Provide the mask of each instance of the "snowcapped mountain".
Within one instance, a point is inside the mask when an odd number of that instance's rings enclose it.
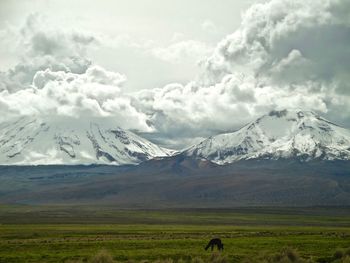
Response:
[[[118,165],[131,164],[137,164],[143,161],[151,159],[155,157],[170,155],[170,151],[160,147],[143,138],[131,132],[122,129],[110,119],[92,119],[86,120],[69,118],[39,119],[32,117],[23,117],[11,122],[0,123],[0,165],[28,165],[51,164],[114,164]]]
[[[294,110],[284,110],[280,111],[273,111],[248,124],[235,132],[217,135],[209,138],[196,145],[193,146],[184,152],[186,155],[209,160],[219,164],[225,164],[234,162],[239,160],[258,159],[287,159],[291,158],[306,161],[317,159],[320,160],[350,160],[350,130],[338,126],[310,111]]]

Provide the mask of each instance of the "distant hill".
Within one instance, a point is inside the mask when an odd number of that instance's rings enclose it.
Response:
[[[272,160],[259,161],[253,160],[236,162],[230,165],[216,165],[209,162],[191,158],[183,155],[145,162],[137,166],[46,166],[0,167],[0,203],[49,204],[96,204],[127,208],[201,207],[223,208],[245,206],[350,206],[350,163],[345,161],[318,161],[302,162],[298,161]]]

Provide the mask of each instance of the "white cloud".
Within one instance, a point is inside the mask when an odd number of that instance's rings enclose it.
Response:
[[[203,64],[205,71],[196,82],[185,85],[174,84],[152,91],[140,92],[139,100],[145,109],[150,114],[153,126],[164,134],[182,134],[186,136],[204,136],[212,134],[216,131],[225,131],[238,128],[248,121],[272,109],[281,109],[286,107],[311,109],[326,114],[335,121],[349,126],[350,100],[349,74],[343,74],[350,66],[350,36],[350,19],[341,10],[349,10],[350,2],[337,0],[318,1],[308,0],[289,1],[285,0],[273,0],[266,3],[253,5],[244,15],[241,27],[218,44],[214,52]],[[342,108],[342,115],[336,113]]]
[[[258,88],[259,84],[255,78],[251,77],[245,77],[239,74],[233,74],[225,76],[222,81],[211,86],[199,86],[193,82],[183,86],[180,84],[170,84],[160,89],[142,91],[137,94],[137,101],[141,105],[136,105],[140,110],[149,114],[152,125],[161,133],[170,136],[187,136],[200,137],[212,135],[213,133],[227,131],[237,129],[248,121],[272,109],[282,109],[286,107],[297,107],[325,111],[326,107],[322,96],[318,94],[311,95],[302,87],[297,87],[292,91],[270,87]]]
[[[0,92],[0,110],[2,118],[5,119],[15,115],[36,115],[56,117],[63,116],[68,116],[77,118],[96,117],[112,117],[123,127],[130,129],[136,129],[142,131],[150,131],[153,129],[147,123],[146,115],[138,111],[132,106],[130,98],[121,92],[121,85],[125,80],[125,76],[113,72],[109,72],[98,66],[92,66],[87,69],[86,73],[80,74],[61,71],[54,72],[49,69],[37,72],[34,77],[33,84],[30,88],[23,89],[10,94],[7,90]]]
[[[23,26],[15,34],[13,28],[8,28],[8,31],[11,32],[10,37],[19,57],[19,62],[16,66],[5,72],[0,72],[0,90],[6,89],[11,92],[17,91],[21,89],[29,87],[37,71],[44,70],[48,68],[54,71],[60,71],[78,73],[84,73],[92,62],[86,58],[87,48],[92,45],[98,42],[96,38],[92,35],[87,33],[70,30],[63,30],[57,27],[50,25],[45,18],[38,14],[30,14],[27,18]]]
[[[240,28],[220,42],[212,53],[210,46],[196,40],[185,40],[180,35],[167,46],[161,46],[153,42],[143,44],[126,37],[120,37],[116,43],[133,47],[158,58],[178,65],[179,61],[192,61],[203,60],[204,72],[194,81],[187,84],[167,84],[163,88],[145,89],[129,95],[122,87],[127,78],[122,74],[111,72],[91,63],[86,57],[88,48],[95,43],[97,38],[91,35],[53,29],[48,30],[36,20],[35,16],[28,20],[23,30],[19,45],[24,47],[22,61],[15,68],[0,74],[0,112],[4,119],[13,115],[34,114],[55,116],[60,115],[78,117],[90,116],[115,118],[122,127],[152,133],[150,137],[157,133],[157,140],[166,143],[177,141],[189,142],[195,138],[204,137],[220,132],[234,130],[256,117],[270,110],[291,107],[305,108],[325,113],[334,121],[350,126],[350,78],[348,73],[350,57],[350,16],[343,10],[350,10],[350,2],[343,0],[316,1],[312,0],[273,0],[269,2],[253,5],[243,16]]]
[[[199,61],[207,56],[213,51],[212,47],[203,42],[192,40],[184,40],[182,41],[173,43],[166,47],[156,47],[151,50],[151,53],[157,58],[168,62],[177,63],[190,60],[191,61]]]
[[[247,75],[251,75],[256,78],[260,88],[270,87],[277,91],[281,89],[288,90],[291,94],[295,94],[295,90],[304,90],[304,96],[317,96],[322,99],[325,106],[324,111],[330,113],[339,108],[339,102],[347,113],[350,110],[340,97],[346,96],[345,100],[350,100],[350,93],[349,76],[345,73],[350,66],[350,23],[349,16],[344,10],[350,10],[350,2],[343,0],[329,0],[325,1],[301,0],[292,1],[284,0],[272,0],[268,2],[254,5],[243,15],[241,27],[219,43],[215,51],[209,59],[203,63],[206,71],[202,78],[208,83],[215,84],[228,74],[235,72],[241,72]],[[337,118],[340,122],[349,124],[350,119]]]
[[[274,80],[274,67],[279,65],[282,61],[286,62],[291,54],[298,55],[300,59],[311,61],[306,70],[310,75],[305,75],[302,80],[319,79],[328,79],[345,70],[346,66],[349,66],[349,23],[348,19],[340,20],[339,9],[350,6],[349,1],[331,0],[324,1],[300,0],[293,1],[281,0],[273,0],[266,3],[253,5],[244,15],[241,27],[237,31],[220,42],[211,58],[207,62],[208,72],[221,78],[217,71],[225,73],[240,70],[255,74],[267,74]],[[300,68],[301,74],[305,69],[304,65],[301,69],[299,63],[291,65],[284,68]]]
[[[201,25],[202,30],[203,30],[210,33],[214,33],[218,31],[218,29],[214,22],[210,20],[205,20]]]

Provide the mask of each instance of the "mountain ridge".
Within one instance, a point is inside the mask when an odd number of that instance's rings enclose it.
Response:
[[[0,165],[67,165],[94,164],[135,165],[154,159],[167,163],[167,157],[186,156],[211,162],[220,165],[230,164],[242,160],[266,160],[293,159],[302,161],[319,160],[350,160],[350,130],[345,129],[313,112],[299,109],[287,109],[278,111],[274,110],[252,121],[235,131],[212,136],[182,151],[176,151],[163,148],[129,131],[120,128],[114,120],[89,117],[79,121],[73,118],[38,119],[34,117],[22,117],[13,122],[0,123]],[[190,167],[193,162],[186,159]]]
[[[184,151],[185,155],[209,160],[218,164],[228,164],[239,160],[260,159],[269,159],[273,160],[295,158],[306,161],[317,159],[328,160],[350,160],[350,131],[335,124],[319,116],[311,111],[304,111],[297,109],[288,110],[272,111],[247,124],[240,129],[234,132],[221,134],[210,137]]]
[[[194,154],[188,154],[187,150],[172,156],[162,157],[145,156],[147,161],[137,160],[139,165],[109,165],[101,164],[81,165],[56,165],[0,166],[0,202],[7,204],[60,204],[111,205],[122,208],[147,208],[180,207],[226,208],[244,206],[319,206],[350,205],[350,163],[348,159],[334,158],[301,158],[298,154],[280,158],[236,158],[231,162],[220,162]],[[312,139],[309,135],[328,135],[320,138],[337,146],[340,139],[344,139],[344,143],[340,145],[345,152],[349,148],[345,136],[348,131],[331,123],[311,112],[312,124],[291,118],[286,112],[273,112],[244,126],[241,130],[240,137],[226,141],[228,144],[212,145],[232,153],[232,149],[245,139],[247,134],[242,132],[248,130],[250,135],[263,135],[262,140],[269,145],[280,140],[285,143],[292,133],[292,139],[300,132]],[[126,137],[117,136],[118,145],[123,147],[127,145],[138,146],[131,141],[135,138],[125,130]],[[116,133],[108,130],[118,130],[101,124],[100,129],[108,142],[111,136],[115,138]],[[102,150],[106,149],[98,130],[91,130]],[[339,129],[344,132],[345,139],[339,135]],[[306,145],[316,146],[311,139]],[[19,138],[22,138],[21,131],[16,130]],[[224,134],[230,138],[232,133]],[[45,127],[38,124],[34,127]],[[86,137],[87,142],[91,143],[90,139]],[[86,127],[80,127],[84,132]],[[214,153],[213,157],[220,156]],[[251,146],[262,145],[258,143]],[[212,136],[209,141],[217,136]],[[91,122],[87,122],[88,128]],[[69,156],[66,152],[61,153]]]
[[[169,156],[171,151],[160,147],[141,137],[130,131],[125,130],[119,127],[116,122],[110,119],[97,119],[91,118],[82,120],[78,120],[73,118],[49,119],[44,119],[33,117],[21,117],[12,122],[0,123],[0,163],[7,165],[23,165],[84,164],[113,164],[118,165],[137,164],[143,161],[162,156]]]

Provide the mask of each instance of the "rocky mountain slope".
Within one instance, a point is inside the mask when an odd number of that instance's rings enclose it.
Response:
[[[294,110],[283,110],[281,111],[273,111],[248,124],[235,132],[213,136],[190,148],[184,152],[185,155],[198,158],[209,160],[218,164],[225,164],[234,162],[239,160],[264,159],[276,160],[281,159],[295,159],[303,161],[318,160],[350,160],[350,130],[340,127],[310,111]]]
[[[131,132],[119,128],[117,124],[111,120],[95,119],[83,120],[79,120],[72,118],[38,119],[34,117],[23,117],[11,122],[0,123],[0,164],[5,165],[28,165],[51,164],[114,164],[118,165],[135,164],[160,156],[168,156],[170,151],[160,147],[141,137]]]

